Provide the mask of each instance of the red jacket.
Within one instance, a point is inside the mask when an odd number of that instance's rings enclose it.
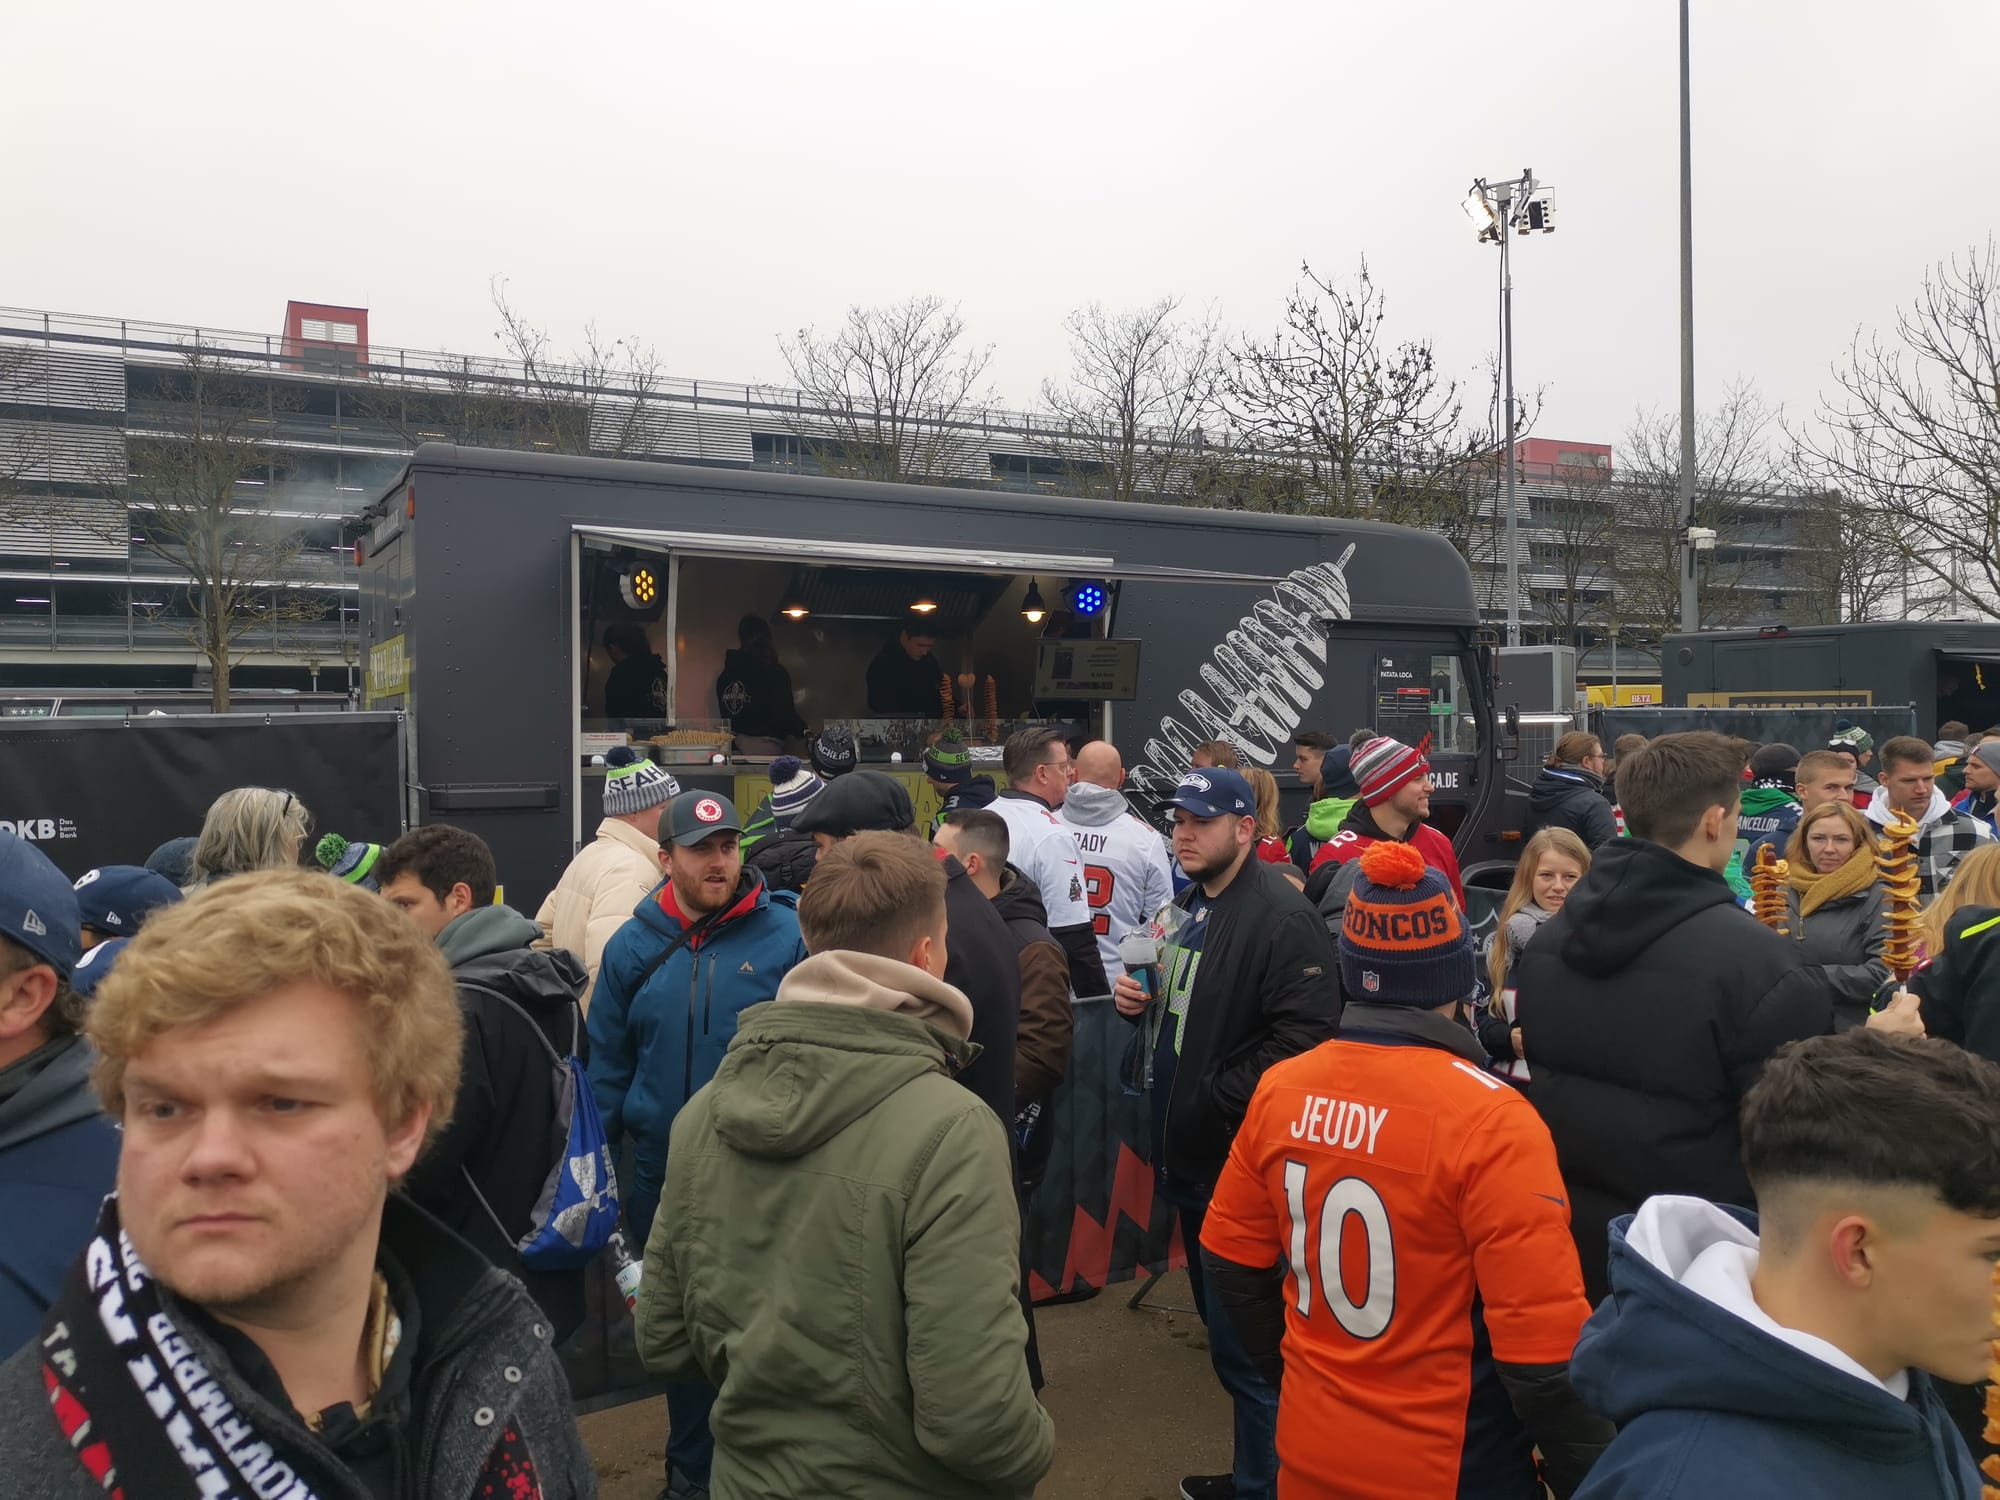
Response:
[[[1465,898],[1458,862],[1451,841],[1442,833],[1426,824],[1419,823],[1410,832],[1407,841],[1423,855],[1426,864],[1444,876],[1460,908],[1464,910]],[[1311,868],[1315,870],[1332,863],[1343,863],[1357,858],[1378,840],[1378,836],[1364,833],[1344,825],[1315,855]]]

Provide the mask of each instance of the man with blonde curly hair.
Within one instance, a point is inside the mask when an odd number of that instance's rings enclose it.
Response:
[[[38,1337],[0,1368],[0,1442],[14,1491],[54,1500],[124,1491],[170,1500],[231,1493],[289,1497],[536,1494],[553,1499],[596,1493],[543,1316],[517,1283],[392,1190],[448,1119],[457,1083],[462,1026],[449,972],[435,946],[387,902],[314,873],[274,872],[229,879],[152,918],[98,989],[86,1030],[99,1055],[93,1081],[124,1136],[116,1186]]]

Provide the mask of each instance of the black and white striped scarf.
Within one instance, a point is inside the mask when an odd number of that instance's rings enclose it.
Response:
[[[47,1317],[40,1344],[44,1379],[53,1414],[81,1464],[106,1491],[161,1500],[316,1500],[315,1492],[283,1457],[283,1440],[265,1432],[235,1403],[170,1317],[151,1277],[120,1225],[116,1195],[106,1198],[93,1237]]]

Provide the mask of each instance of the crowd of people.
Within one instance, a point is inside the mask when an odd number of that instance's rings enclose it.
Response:
[[[1227,741],[1200,746],[1154,825],[1127,801],[1117,748],[1029,728],[1006,743],[1003,789],[947,737],[922,758],[941,810],[925,827],[902,780],[863,768],[837,733],[771,765],[771,794],[749,814],[628,749],[606,757],[602,821],[532,917],[503,904],[494,852],[469,830],[433,823],[384,844],[321,837],[294,794],[253,786],[218,798],[198,835],[70,880],[34,845],[0,831],[0,1353],[0,1495],[585,1496],[597,1492],[557,1353],[583,1322],[585,1268],[608,1255],[632,1301],[638,1355],[665,1388],[663,1497],[1028,1496],[1053,1461],[1021,1224],[1052,1149],[1078,1005],[1106,999],[1130,1028],[1118,1081],[1147,1096],[1156,1197],[1169,1207],[1233,1435],[1227,1470],[1184,1478],[1183,1500],[1358,1497],[1978,1496],[2000,1247],[2000,740],[1947,724],[1938,741],[1873,741],[1853,730],[1808,753],[1695,732],[1637,741],[1564,735],[1525,799],[1533,821],[1489,931],[1432,808],[1425,746],[1304,730],[1291,746],[1306,815],[1285,828],[1274,778]],[[1884,830],[1907,817],[1922,881],[1922,964],[1892,975]],[[1757,920],[1739,890],[1767,844],[1785,859],[1779,924]]]

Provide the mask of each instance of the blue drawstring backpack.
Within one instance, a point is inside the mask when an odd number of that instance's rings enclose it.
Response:
[[[563,1136],[562,1149],[539,1193],[527,1232],[517,1236],[506,1228],[464,1168],[466,1182],[502,1236],[515,1245],[526,1267],[543,1271],[581,1270],[603,1250],[618,1226],[619,1201],[609,1144],[587,1075],[577,1053],[582,1023],[580,1009],[573,1007],[571,1048],[567,1056],[558,1053],[527,1011],[508,997],[482,984],[465,985],[501,1002],[521,1016],[548,1055],[554,1075],[555,1127]]]

